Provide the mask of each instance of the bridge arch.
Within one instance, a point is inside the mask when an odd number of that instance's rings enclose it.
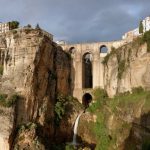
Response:
[[[92,61],[93,57],[92,53],[88,52],[86,52],[82,57],[82,88],[92,88],[93,86],[93,70]]]
[[[69,49],[69,53],[72,54],[76,53],[75,52],[75,47],[70,47]]]
[[[82,104],[83,104],[85,108],[89,107],[89,105],[92,101],[92,99],[93,99],[91,94],[89,93],[85,93],[82,98]]]
[[[108,53],[108,47],[105,45],[101,45],[99,49],[99,52],[102,53]]]

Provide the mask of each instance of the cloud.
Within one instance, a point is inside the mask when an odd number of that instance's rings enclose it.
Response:
[[[0,10],[0,14],[1,22],[6,22],[12,20],[19,20],[22,26],[29,24],[32,24],[34,27],[38,22],[41,27],[54,35],[55,39],[62,40],[66,40],[70,42],[84,42],[89,41],[87,42],[98,41],[108,41],[113,40],[120,39],[122,34],[128,31],[137,27],[140,20],[145,18],[145,17],[150,15],[149,7],[150,7],[150,0],[133,0],[135,1],[128,0],[124,1],[124,0],[80,0],[23,0],[1,0]]]

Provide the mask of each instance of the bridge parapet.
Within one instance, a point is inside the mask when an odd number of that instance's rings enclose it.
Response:
[[[105,57],[107,55],[103,55],[100,51],[100,48],[104,46],[107,47],[108,51],[106,52],[108,53],[110,52],[112,47],[113,47],[117,48],[126,44],[127,42],[125,40],[121,40],[119,41],[103,42],[87,43],[71,44],[69,44],[61,45],[64,51],[68,51],[68,52],[72,49],[74,49],[74,53],[80,53],[82,55],[85,53],[90,51],[92,53],[100,53],[102,54],[101,57]]]

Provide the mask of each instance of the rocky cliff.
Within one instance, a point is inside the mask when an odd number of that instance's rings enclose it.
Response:
[[[141,87],[139,88],[132,89],[132,93],[128,92],[116,95],[114,98],[108,98],[102,89],[95,89],[93,93],[94,97],[94,102],[90,106],[85,114],[81,116],[79,125],[78,140],[82,143],[81,146],[88,149],[97,150],[149,150],[150,146],[150,91],[144,91]]]
[[[140,37],[129,43],[117,49],[112,47],[112,51],[105,57],[103,61],[104,67],[104,87],[107,92],[109,96],[108,98],[103,89],[95,89],[92,94],[93,94],[93,102],[89,108],[88,107],[88,112],[81,117],[81,121],[79,127],[79,136],[82,140],[86,147],[97,150],[101,149],[108,150],[149,150],[150,146],[150,57],[149,46],[150,40],[147,42],[144,41],[144,37]],[[150,35],[150,31],[148,34]],[[85,142],[88,141],[88,143]]]
[[[45,143],[52,140],[57,132],[55,128],[55,120],[54,115],[55,105],[57,101],[57,97],[60,93],[65,96],[71,94],[71,86],[70,71],[71,63],[69,55],[62,50],[57,44],[53,42],[51,38],[41,30],[31,29],[21,29],[19,30],[14,30],[0,36],[0,100],[0,120],[1,124],[0,131],[0,150],[4,150],[13,149],[13,144],[19,149],[27,148],[28,149],[35,149],[34,145],[37,145],[32,142],[42,143],[40,149],[44,149],[46,145]],[[41,141],[38,139],[36,127],[38,127],[39,135],[41,136]],[[30,133],[29,129],[33,129]],[[48,139],[44,141],[42,138]],[[22,137],[22,142],[20,142]]]
[[[117,49],[116,49],[112,47],[112,51],[105,57],[103,62],[104,66],[104,85],[110,97],[116,94],[117,93],[121,93],[127,91],[131,91],[132,88],[141,86],[146,89],[150,89],[150,79],[149,81],[150,73],[150,54],[147,50],[147,44],[143,42],[141,38],[138,38],[133,41]]]

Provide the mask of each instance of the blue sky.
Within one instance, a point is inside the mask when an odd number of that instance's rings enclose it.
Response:
[[[22,26],[30,24],[34,27],[39,22],[40,27],[53,34],[56,40],[65,40],[69,42],[77,43],[82,42],[108,41],[121,39],[122,34],[137,27],[140,20],[145,18],[146,16],[150,16],[150,0],[0,0],[0,21],[5,22],[13,20],[18,20]]]

